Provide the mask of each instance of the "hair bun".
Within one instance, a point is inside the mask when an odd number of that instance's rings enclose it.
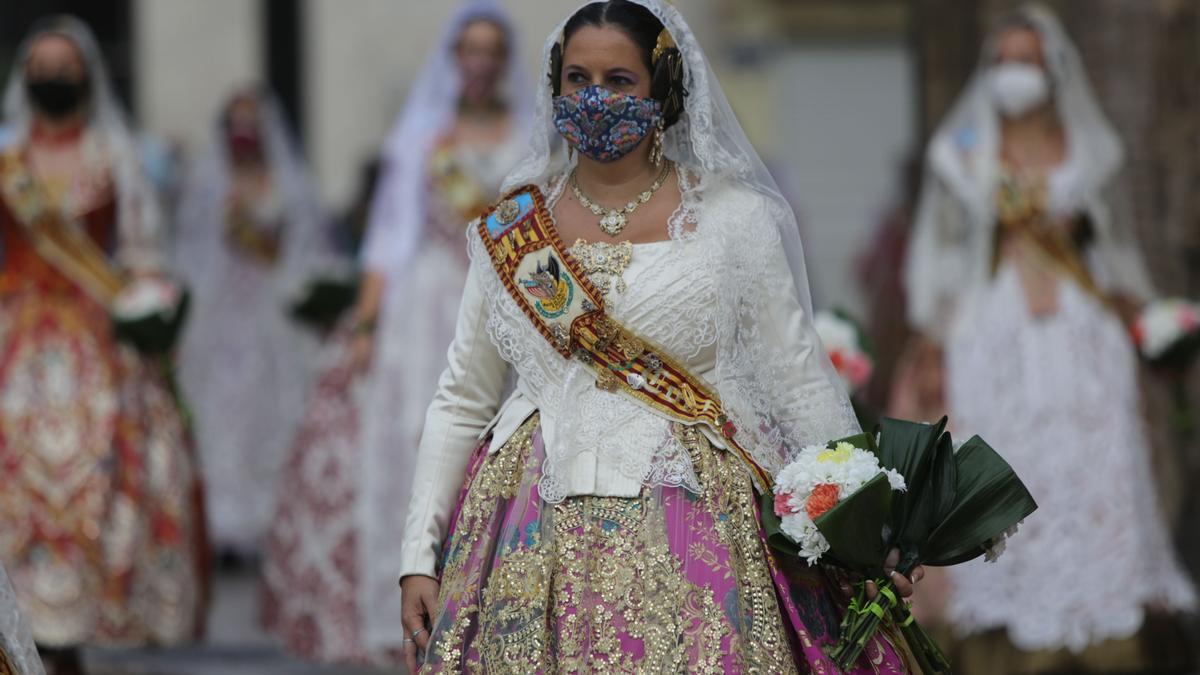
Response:
[[[551,87],[552,95],[558,97],[561,93],[561,80],[563,53],[563,46],[561,38],[551,47],[549,70],[547,74]]]
[[[672,46],[660,50],[656,47],[655,51],[654,70],[651,82],[651,97],[662,102],[665,128],[673,125],[684,112],[684,100],[688,93],[684,83],[684,74],[682,54],[672,41]],[[665,28],[662,34],[667,34]]]

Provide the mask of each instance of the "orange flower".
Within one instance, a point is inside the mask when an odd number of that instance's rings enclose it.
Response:
[[[838,503],[839,499],[840,490],[838,486],[834,484],[819,484],[813,488],[812,492],[806,502],[805,507],[806,512],[810,519],[814,521]]]

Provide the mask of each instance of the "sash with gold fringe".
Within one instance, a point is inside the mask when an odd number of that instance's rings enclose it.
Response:
[[[91,298],[106,308],[110,308],[115,297],[125,284],[125,278],[122,272],[114,266],[106,254],[78,223],[68,221],[57,210],[29,169],[27,159],[15,148],[0,156],[0,193],[16,221],[30,241],[35,252],[54,268],[77,285]]]
[[[728,446],[744,462],[761,489],[770,489],[773,477],[736,441],[737,429],[724,412],[719,397],[709,385],[660,348],[606,315],[604,299],[564,246],[539,188],[527,185],[510,193],[478,219],[478,231],[503,285],[538,331],[564,358],[573,358],[591,368],[599,388],[624,393],[671,419],[688,424],[704,424],[725,438]]]

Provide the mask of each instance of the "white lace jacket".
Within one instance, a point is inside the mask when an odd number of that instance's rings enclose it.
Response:
[[[637,496],[644,485],[679,485],[695,489],[696,480],[687,454],[672,443],[668,420],[621,393],[598,389],[588,366],[560,356],[535,329],[501,285],[473,226],[468,234],[473,262],[466,284],[454,341],[434,400],[429,409],[413,478],[413,497],[407,513],[401,575],[432,575],[472,450],[490,433],[490,451],[497,451],[529,415],[538,410],[547,457],[538,493],[550,503],[575,495]],[[608,312],[614,319],[666,349],[696,374],[713,383],[720,370],[717,345],[722,322],[733,323],[734,317],[723,316],[718,289],[738,252],[720,250],[719,238],[686,235],[662,242],[636,245],[623,275],[624,293],[610,275],[591,274],[601,287],[608,288]],[[824,354],[805,327],[806,319],[794,291],[787,261],[780,247],[765,246],[753,272],[761,276],[765,300],[756,328],[787,357],[776,369],[780,383],[800,401],[829,385],[821,364]],[[732,188],[705,198],[704,217],[741,219],[754,212],[756,194]],[[858,430],[849,412],[839,409],[821,419],[813,418],[814,434],[826,440]],[[518,375],[514,392],[500,406],[510,363]],[[723,447],[717,434],[708,434],[716,446]]]

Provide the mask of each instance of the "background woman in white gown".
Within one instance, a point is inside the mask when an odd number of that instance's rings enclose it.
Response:
[[[266,587],[265,620],[290,650],[308,658],[329,661],[388,660],[386,652],[400,648],[399,608],[394,600],[401,526],[409,495],[410,475],[426,409],[444,365],[469,265],[462,227],[497,196],[501,180],[520,155],[527,126],[526,87],[510,51],[517,45],[510,22],[497,3],[476,0],[461,5],[427,61],[387,142],[362,256],[365,273],[359,301],[321,354],[315,388],[283,474],[290,490],[277,507],[264,568]]]
[[[177,268],[192,292],[193,305],[180,351],[180,382],[193,415],[195,435],[206,485],[210,540],[218,551],[258,554],[274,507],[279,470],[303,407],[309,360],[316,341],[287,314],[289,305],[334,246],[309,173],[273,96],[257,88],[245,88],[231,96],[214,125],[209,147],[193,168],[180,207],[176,248]]]
[[[1041,506],[995,565],[975,563],[953,568],[948,619],[960,634],[990,636],[983,649],[964,651],[968,672],[1020,672],[1081,666],[1140,672],[1146,665],[1136,643],[1122,640],[1138,634],[1149,610],[1184,610],[1195,606],[1195,591],[1179,565],[1157,505],[1140,405],[1135,351],[1122,317],[1152,293],[1130,230],[1129,213],[1117,175],[1123,159],[1120,142],[1094,100],[1078,55],[1050,11],[1030,5],[1003,21],[985,47],[979,72],[930,144],[928,177],[906,266],[911,319],[926,335],[945,343],[949,413],[961,433],[981,433],[1014,465]],[[997,651],[1001,632],[1027,659],[1010,650]],[[1118,579],[1120,593],[1105,592]],[[1076,656],[1097,645],[1104,650]]]

